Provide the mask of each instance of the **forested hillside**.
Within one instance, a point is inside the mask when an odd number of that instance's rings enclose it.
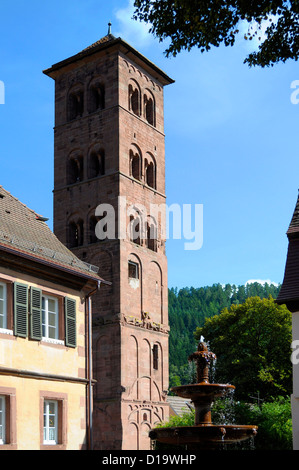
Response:
[[[280,286],[261,284],[257,282],[239,286],[227,284],[223,286],[220,284],[215,284],[211,286],[196,288],[191,287],[178,290],[174,288],[169,289],[169,322],[170,326],[169,349],[170,377],[170,386],[173,386],[185,383],[190,383],[194,370],[191,364],[188,363],[188,357],[197,347],[193,334],[196,328],[204,325],[205,318],[220,314],[225,307],[229,308],[233,304],[243,303],[249,297],[258,296],[265,299],[271,295],[275,300],[279,292]]]

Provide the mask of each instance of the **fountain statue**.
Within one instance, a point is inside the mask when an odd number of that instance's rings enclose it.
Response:
[[[190,355],[189,361],[195,361],[197,368],[197,383],[173,387],[171,390],[178,396],[189,399],[193,402],[195,410],[195,422],[194,426],[171,427],[164,427],[155,428],[149,432],[149,436],[153,440],[172,445],[183,445],[187,450],[212,449],[219,449],[222,444],[231,444],[245,440],[255,436],[257,432],[257,426],[249,425],[212,425],[211,408],[212,404],[215,398],[225,396],[231,390],[235,389],[234,385],[226,384],[217,384],[209,382],[209,371],[211,362],[216,359],[216,355],[208,350],[206,343],[201,338],[196,352]]]

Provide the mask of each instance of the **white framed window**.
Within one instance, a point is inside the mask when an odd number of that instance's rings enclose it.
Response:
[[[58,340],[59,336],[59,320],[58,299],[48,296],[42,296],[42,334],[43,338],[49,339]]]
[[[0,329],[6,329],[7,327],[7,291],[6,284],[0,283]]]
[[[6,417],[5,402],[5,398],[4,396],[0,396],[0,445],[4,445],[5,443],[5,435],[6,431],[5,427]]]
[[[139,273],[138,264],[131,261],[129,261],[128,264],[128,275],[130,279],[139,279]]]
[[[44,430],[43,443],[47,445],[54,445],[58,444],[58,402],[53,400],[44,400]]]

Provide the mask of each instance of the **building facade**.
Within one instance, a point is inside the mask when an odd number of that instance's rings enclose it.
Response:
[[[93,441],[94,449],[150,449],[149,431],[155,424],[168,418],[168,405],[165,398],[168,385],[168,317],[167,262],[165,250],[165,151],[163,90],[165,86],[173,82],[165,73],[120,38],[115,38],[111,33],[78,54],[54,65],[43,73],[55,79],[54,195],[54,233],[79,259],[100,267],[100,275],[112,284],[102,285],[100,293],[93,296],[93,367],[96,384],[94,390]]]
[[[287,235],[289,243],[285,269],[284,278],[277,300],[277,303],[286,305],[289,311],[292,312],[292,335],[294,352],[293,353],[293,393],[291,397],[293,434],[293,446],[294,450],[299,450],[299,363],[298,358],[299,336],[299,195],[297,201],[292,219],[287,232]]]
[[[48,227],[43,218],[28,208],[0,186],[0,450],[80,450],[90,448],[91,436],[92,389],[93,383],[91,371],[91,327],[90,296],[97,291],[101,281],[93,267],[83,263],[61,244]]]

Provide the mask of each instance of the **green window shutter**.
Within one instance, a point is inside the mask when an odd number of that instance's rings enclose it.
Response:
[[[23,284],[15,283],[14,286],[14,332],[15,336],[27,337],[28,333],[28,286]]]
[[[31,287],[30,292],[30,337],[35,340],[41,341],[42,337],[42,293],[41,289]]]
[[[76,303],[75,299],[65,298],[65,332],[66,336],[65,341],[66,346],[74,348],[76,347]]]

